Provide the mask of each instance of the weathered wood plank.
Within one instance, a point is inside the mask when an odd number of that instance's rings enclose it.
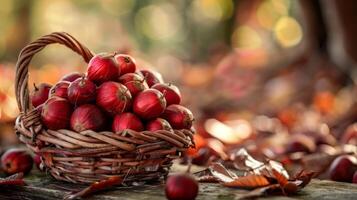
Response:
[[[80,185],[70,184],[57,181],[45,175],[33,175],[25,179],[29,185],[24,187],[4,187],[0,188],[0,199],[13,199],[15,200],[26,199],[49,200],[62,199],[65,194],[67,194],[70,189],[82,187]],[[308,200],[313,199],[356,199],[357,195],[357,185],[352,184],[335,182],[322,180],[313,180],[309,185],[296,195],[291,197],[270,197],[264,199],[304,199]],[[97,199],[110,200],[114,199],[143,200],[165,200],[164,185],[158,184],[156,185],[150,185],[126,187],[120,187],[95,195],[87,199]],[[222,187],[218,184],[200,184],[200,190],[198,200],[220,199],[225,200],[232,200],[248,192],[247,191]]]

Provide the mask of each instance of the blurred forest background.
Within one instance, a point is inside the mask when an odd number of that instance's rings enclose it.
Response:
[[[225,144],[239,144],[254,134],[262,132],[277,133],[285,135],[300,132],[312,131],[318,134],[331,134],[338,139],[346,128],[356,121],[356,86],[357,36],[356,17],[357,3],[352,0],[341,1],[293,0],[191,0],[174,1],[154,0],[107,0],[103,1],[87,0],[26,0],[1,1],[0,13],[0,144],[12,144],[17,142],[12,126],[14,119],[19,114],[14,93],[14,79],[16,59],[21,49],[30,42],[43,35],[56,31],[68,32],[96,53],[115,51],[127,53],[135,57],[142,68],[152,68],[162,73],[167,82],[172,82],[181,88],[185,104],[193,110],[196,118],[196,128],[199,134],[205,137],[214,137]],[[59,45],[55,45],[47,48],[34,59],[30,68],[30,82],[45,82],[54,83],[63,75],[71,71],[85,71],[86,65],[79,56]]]

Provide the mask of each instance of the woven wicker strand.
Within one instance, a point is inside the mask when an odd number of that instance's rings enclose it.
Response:
[[[180,157],[182,152],[188,148],[194,146],[193,139],[193,132],[190,130],[177,130],[171,131],[161,130],[153,132],[147,131],[138,132],[131,130],[126,130],[120,133],[114,133],[106,131],[100,132],[96,132],[89,130],[78,133],[71,130],[49,130],[42,126],[40,115],[30,104],[28,85],[28,67],[34,55],[50,44],[61,44],[71,49],[83,57],[84,61],[87,62],[93,57],[93,53],[69,34],[62,32],[56,32],[42,37],[26,46],[20,53],[16,66],[15,90],[20,114],[16,119],[15,128],[21,142],[25,143],[31,150],[41,155],[46,169],[55,179],[76,183],[84,183],[86,184],[101,180],[113,175],[125,177],[126,183],[156,180],[162,178],[167,175],[173,159]]]

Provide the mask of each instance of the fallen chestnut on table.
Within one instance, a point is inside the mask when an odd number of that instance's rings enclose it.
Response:
[[[1,166],[3,171],[8,175],[10,175],[22,172],[22,173],[26,174],[30,172],[32,168],[33,164],[33,160],[31,156],[26,150],[17,148],[13,148],[8,150],[2,155],[1,160]]]
[[[338,157],[331,163],[329,170],[329,175],[331,180],[343,182],[352,182],[353,177],[355,172],[357,169],[357,158],[351,155],[343,155]]]
[[[166,181],[165,191],[166,197],[170,200],[193,200],[197,197],[198,191],[199,188],[198,183],[191,175],[187,174],[175,174],[169,176]]]

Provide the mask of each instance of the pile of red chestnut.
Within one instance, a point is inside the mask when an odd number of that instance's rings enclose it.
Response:
[[[190,110],[180,105],[181,99],[181,95],[179,89],[172,84],[164,83],[161,75],[157,72],[149,70],[138,70],[134,59],[128,55],[112,53],[102,53],[94,56],[89,62],[86,74],[75,72],[62,77],[60,81],[53,86],[45,83],[40,84],[30,95],[32,104],[41,114],[41,118],[44,125],[49,129],[55,130],[60,129],[71,129],[77,132],[88,130],[99,131],[107,131],[111,130],[115,133],[119,133],[126,129],[138,131],[149,130],[147,131],[182,129],[190,129],[194,118]]]

